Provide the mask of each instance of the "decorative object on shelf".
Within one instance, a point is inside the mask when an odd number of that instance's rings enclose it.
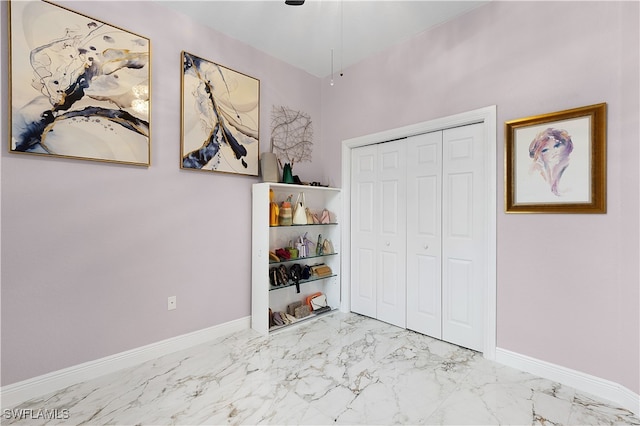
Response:
[[[287,226],[292,225],[292,212],[291,203],[292,195],[289,195],[286,201],[282,202],[279,211],[279,226]]]
[[[588,106],[505,122],[505,212],[512,213],[606,213],[606,103]]]
[[[292,171],[292,164],[289,163],[285,163],[283,167],[283,178],[282,182],[284,183],[291,184],[295,183],[294,176],[293,178]]]
[[[270,152],[264,152],[260,154],[260,171],[263,182],[269,182],[276,183],[280,181],[279,176],[279,171],[276,154]]]
[[[323,254],[322,235],[320,233],[318,236],[316,247],[316,255],[319,256],[323,255]]]
[[[301,111],[296,111],[284,106],[276,106],[272,106],[271,122],[272,126],[271,133],[271,149],[276,155],[278,159],[289,165],[290,181],[285,179],[283,167],[283,183],[294,183],[292,169],[294,163],[307,162],[312,162],[313,140],[313,128],[311,119],[309,115]]]
[[[181,168],[258,176],[260,80],[183,51],[182,56],[183,65],[182,76],[181,111],[182,115],[181,126]]]
[[[48,2],[40,1],[9,1],[9,82],[10,152],[26,154],[148,166],[150,162],[149,107],[150,89],[150,43],[149,39]]]
[[[331,223],[331,218],[330,213],[327,209],[323,209],[320,221],[321,224],[327,224]]]
[[[306,204],[304,192],[300,192],[298,195],[293,212],[293,220],[292,218],[293,224],[301,225],[307,224],[307,213]]]
[[[278,226],[279,222],[279,208],[276,202],[275,201],[275,195],[272,189],[269,193],[270,203],[270,213],[269,211],[270,217],[270,226]]]

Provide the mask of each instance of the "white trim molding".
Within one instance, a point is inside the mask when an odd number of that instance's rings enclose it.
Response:
[[[130,350],[56,371],[2,387],[0,391],[1,404],[2,408],[9,408],[28,400],[42,396],[55,391],[123,369],[128,368],[159,357],[185,349],[244,330],[250,329],[250,317],[244,317],[239,319],[171,338]]]
[[[341,311],[350,312],[351,264],[350,254],[351,248],[351,210],[350,199],[352,150],[359,147],[413,136],[430,132],[443,130],[470,124],[483,123],[487,145],[486,181],[487,191],[487,230],[488,239],[486,248],[488,257],[487,272],[487,286],[485,294],[485,332],[483,348],[483,357],[493,360],[495,356],[496,341],[497,285],[497,259],[497,160],[497,109],[496,104],[474,110],[363,136],[342,141],[342,162],[341,166],[342,186],[342,195],[341,282]]]
[[[640,395],[617,383],[581,372],[500,348],[496,348],[496,354],[495,361],[504,365],[524,371],[574,388],[610,401],[640,416]]]

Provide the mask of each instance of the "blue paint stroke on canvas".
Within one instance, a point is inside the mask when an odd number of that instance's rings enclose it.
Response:
[[[149,41],[138,36],[44,2],[18,2],[12,7],[12,20],[14,15],[22,17],[11,21],[15,25],[21,22],[24,44],[29,47],[28,59],[13,57],[13,81],[21,81],[21,71],[31,77],[30,87],[14,86],[14,94],[23,102],[13,106],[12,150],[16,151],[141,164],[149,164],[149,133],[148,110],[149,86]],[[32,95],[17,90],[32,89]],[[41,25],[45,16],[49,25]]]
[[[183,149],[182,164],[183,168],[225,171],[248,174],[257,174],[257,157],[258,122],[255,118],[259,104],[258,100],[257,81],[183,51],[183,76],[184,80],[183,93]],[[247,83],[245,88],[241,80]],[[247,148],[252,148],[252,154]]]
[[[569,165],[570,159],[570,155],[573,150],[573,143],[570,136],[566,130],[549,128],[539,133],[538,133],[529,146],[529,155],[533,162],[531,168],[531,172],[538,172],[540,175],[548,184],[552,193],[557,196],[561,196],[561,191],[559,186],[561,177]]]

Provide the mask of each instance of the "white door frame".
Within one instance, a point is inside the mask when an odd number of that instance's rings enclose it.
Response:
[[[350,312],[351,232],[350,214],[351,210],[351,150],[358,147],[369,145],[470,124],[483,123],[485,138],[488,150],[486,158],[487,218],[486,228],[487,242],[487,287],[485,293],[485,314],[483,356],[494,361],[496,352],[496,323],[497,305],[496,266],[497,262],[496,233],[497,205],[497,166],[496,162],[497,144],[497,121],[496,105],[487,107],[411,125],[346,140],[342,141],[342,204],[341,225],[342,229],[341,246],[341,311]]]

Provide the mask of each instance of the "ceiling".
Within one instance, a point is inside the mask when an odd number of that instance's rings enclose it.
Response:
[[[198,22],[245,43],[318,77],[326,77],[333,74],[338,75],[340,70],[441,23],[450,20],[484,4],[490,0],[477,1],[387,0],[307,0],[303,6],[289,6],[282,0],[234,0],[184,1],[160,0],[161,4],[173,10],[187,15]]]

